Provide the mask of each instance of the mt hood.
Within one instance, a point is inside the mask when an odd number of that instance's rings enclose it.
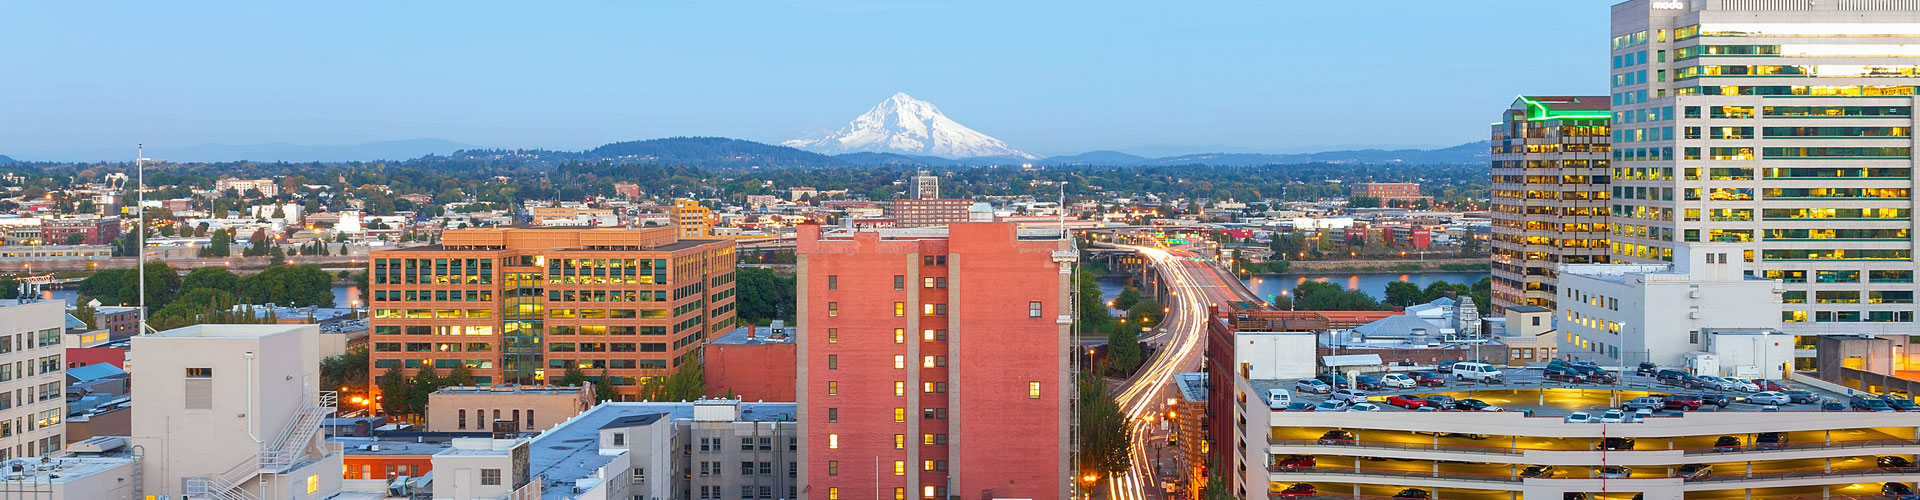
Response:
[[[1010,156],[1031,159],[1039,158],[1014,148],[1004,142],[971,129],[945,116],[933,104],[915,99],[904,93],[896,94],[855,119],[846,126],[824,137],[784,141],[783,145],[826,154],[840,154],[858,152],[874,152],[959,158],[994,156]]]

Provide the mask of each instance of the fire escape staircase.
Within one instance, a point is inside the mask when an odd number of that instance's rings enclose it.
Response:
[[[186,495],[191,497],[224,500],[262,500],[259,496],[243,488],[247,482],[259,476],[281,474],[300,463],[326,418],[335,413],[337,404],[337,392],[323,391],[316,396],[303,398],[302,407],[297,411],[291,424],[286,426],[273,440],[263,443],[261,451],[222,472],[203,476],[187,478]]]

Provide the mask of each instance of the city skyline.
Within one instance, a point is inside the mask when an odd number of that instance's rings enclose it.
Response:
[[[1444,147],[1480,139],[1487,105],[1523,92],[1595,93],[1604,70],[1586,58],[1545,57],[1570,52],[1601,53],[1606,3],[1508,2],[1469,9],[1411,4],[1388,11],[1296,4],[1236,4],[1200,10],[1126,3],[1099,7],[865,3],[798,6],[767,4],[721,12],[705,6],[667,5],[518,8],[503,6],[369,6],[321,9],[275,6],[201,5],[161,9],[135,4],[13,6],[4,45],[18,77],[0,85],[0,91],[27,98],[1,102],[0,153],[27,160],[106,160],[140,141],[159,151],[205,144],[344,144],[434,138],[487,148],[582,149],[616,141],[694,135],[732,137],[774,144],[831,130],[881,99],[901,91],[938,104],[960,122],[1042,156],[1114,149],[1148,156],[1205,152],[1290,152],[1361,147]],[[1539,61],[1537,70],[1503,76],[1493,55],[1466,49],[1504,38],[1500,57]],[[1380,126],[1362,117],[1410,111],[1439,120]],[[88,19],[86,37],[60,31],[71,24],[28,20]],[[1449,97],[1413,101],[1392,96],[1416,93]],[[1433,44],[1461,47],[1434,58]],[[930,18],[946,29],[929,33]]]

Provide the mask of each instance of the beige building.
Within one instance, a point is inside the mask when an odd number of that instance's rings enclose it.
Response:
[[[493,421],[514,421],[518,429],[535,432],[571,418],[593,407],[592,385],[575,387],[553,387],[549,388],[508,386],[484,387],[449,387],[441,389],[429,395],[427,415],[427,430],[435,432],[460,432],[491,431]]]
[[[8,471],[5,480],[0,482],[0,498],[12,499],[75,500],[136,500],[140,486],[139,462],[126,447],[127,441],[125,437],[98,437],[73,444],[70,453],[44,461],[36,459],[13,459],[0,463],[0,468]]]
[[[451,447],[435,454],[432,459],[434,480],[431,497],[436,500],[454,500],[535,499],[542,498],[542,484],[532,481],[529,473],[530,441],[525,438],[510,439],[490,438],[463,438],[453,440]],[[587,449],[587,445],[574,445],[578,449]]]
[[[133,338],[133,383],[140,391],[131,445],[143,451],[141,478],[144,495],[222,499],[303,500],[329,498],[341,489],[342,454],[337,444],[328,444],[319,430],[323,419],[334,413],[334,392],[318,389],[318,327],[313,325],[196,325]]]
[[[1512,306],[1538,306],[1550,309],[1554,306],[1557,264],[1609,262],[1608,247],[1609,105],[1603,96],[1520,96],[1504,111],[1492,131],[1492,309],[1496,314]]]
[[[1528,363],[1541,363],[1555,358],[1559,349],[1559,337],[1554,325],[1553,311],[1539,306],[1510,306],[1505,310],[1503,327],[1495,331],[1496,338],[1508,348],[1507,366],[1522,366]]]
[[[49,301],[0,306],[0,459],[44,456],[60,450],[64,446],[65,388],[64,339],[66,314],[63,301]]]

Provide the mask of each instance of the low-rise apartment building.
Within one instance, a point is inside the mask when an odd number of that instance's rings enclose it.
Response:
[[[67,317],[63,301],[17,303],[0,306],[0,460],[51,455],[64,447],[64,420],[67,414],[64,397],[66,384],[63,340]]]

